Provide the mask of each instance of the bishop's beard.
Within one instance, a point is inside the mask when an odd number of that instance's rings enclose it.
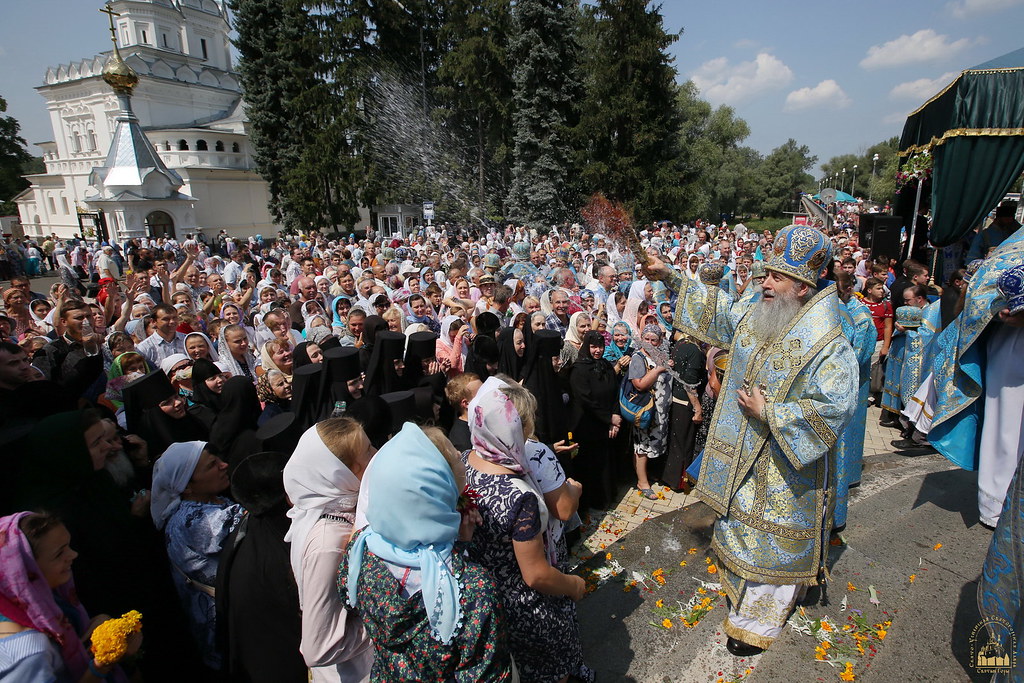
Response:
[[[762,342],[774,342],[779,338],[799,311],[804,302],[794,291],[786,294],[777,293],[770,299],[762,299],[752,309],[747,318],[747,324],[755,337]]]
[[[123,487],[128,486],[134,475],[134,468],[129,458],[122,450],[113,455],[108,457],[105,464],[105,468],[118,486]]]

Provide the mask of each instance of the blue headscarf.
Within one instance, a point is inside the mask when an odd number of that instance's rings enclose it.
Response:
[[[336,305],[340,299],[348,300],[351,306],[352,302],[351,298],[347,295],[342,294],[332,300],[331,308],[332,316],[332,327],[338,327],[347,328],[347,320],[342,320],[337,311]]]
[[[631,344],[632,334],[628,325],[624,322],[620,321],[613,326],[612,331],[612,341],[606,347],[603,358],[611,362],[617,361],[625,355],[632,355],[633,351]],[[627,335],[627,341],[625,349],[621,349],[615,344],[614,337],[614,332],[619,327],[623,328]]]
[[[421,595],[434,638],[448,645],[461,625],[460,588],[458,578],[450,570],[450,561],[462,518],[456,507],[460,493],[449,463],[417,425],[406,423],[402,430],[382,447],[374,457],[372,470],[363,485],[368,487],[367,526],[349,546],[348,605],[355,607],[357,600],[357,588],[364,551],[368,550],[384,561],[420,570],[422,583]]]

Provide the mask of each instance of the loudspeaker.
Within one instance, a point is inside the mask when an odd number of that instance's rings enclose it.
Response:
[[[866,213],[859,216],[859,242],[861,246],[870,247],[872,257],[883,254],[891,258],[900,259],[900,238],[903,221],[902,217],[883,214]]]

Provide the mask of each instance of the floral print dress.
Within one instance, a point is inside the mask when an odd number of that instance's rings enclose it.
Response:
[[[452,570],[459,578],[462,622],[450,644],[446,645],[434,639],[420,592],[404,598],[401,583],[392,573],[387,564],[367,550],[360,571],[356,607],[374,644],[375,656],[370,678],[372,682],[402,682],[449,683],[504,682],[512,680],[511,667],[504,610],[498,600],[497,586],[491,576],[480,566],[466,561],[454,552],[452,556]],[[338,573],[338,589],[342,603],[348,604],[348,579],[349,555],[345,552]]]
[[[574,603],[570,598],[545,595],[525,585],[514,551],[513,541],[529,541],[541,533],[539,503],[535,494],[522,492],[512,481],[515,475],[499,475],[484,473],[467,466],[467,484],[481,496],[477,502],[484,523],[475,530],[469,549],[470,558],[489,570],[498,584],[502,602],[507,610],[512,655],[523,681],[534,683],[552,683],[573,674],[583,681],[594,681],[594,673],[583,664],[578,622]]]

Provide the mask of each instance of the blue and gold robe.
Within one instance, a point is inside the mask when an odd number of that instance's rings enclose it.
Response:
[[[813,296],[800,310],[776,341],[763,344],[746,325],[749,315],[736,320],[729,305],[724,306],[694,283],[672,272],[666,281],[670,289],[680,292],[674,324],[680,331],[731,351],[725,381],[710,424],[695,493],[719,515],[711,544],[722,564],[723,586],[737,605],[748,581],[777,585],[815,585],[825,557],[835,500],[835,444],[853,415],[858,395],[859,370],[856,356],[842,331],[836,287],[830,284]],[[742,384],[765,387],[767,422],[743,416],[735,397]],[[711,302],[718,312],[709,311],[698,302]]]
[[[872,355],[876,344],[877,331],[872,320],[870,309],[856,297],[851,297],[849,301],[841,304],[840,311],[844,334],[850,343],[858,360],[859,378],[858,398],[855,412],[848,426],[842,431],[836,446],[836,505],[834,517],[834,527],[845,526],[847,519],[848,497],[849,487],[860,482],[861,476],[868,403],[870,391],[870,371]]]
[[[931,429],[928,434],[929,441],[942,455],[963,469],[974,470],[978,468],[983,401],[977,400],[984,395],[985,357],[985,331],[991,321],[1006,304],[996,285],[1002,271],[1024,262],[1024,228],[1021,228],[997,248],[970,279],[963,310],[933,341],[934,360],[932,364],[937,401]]]

